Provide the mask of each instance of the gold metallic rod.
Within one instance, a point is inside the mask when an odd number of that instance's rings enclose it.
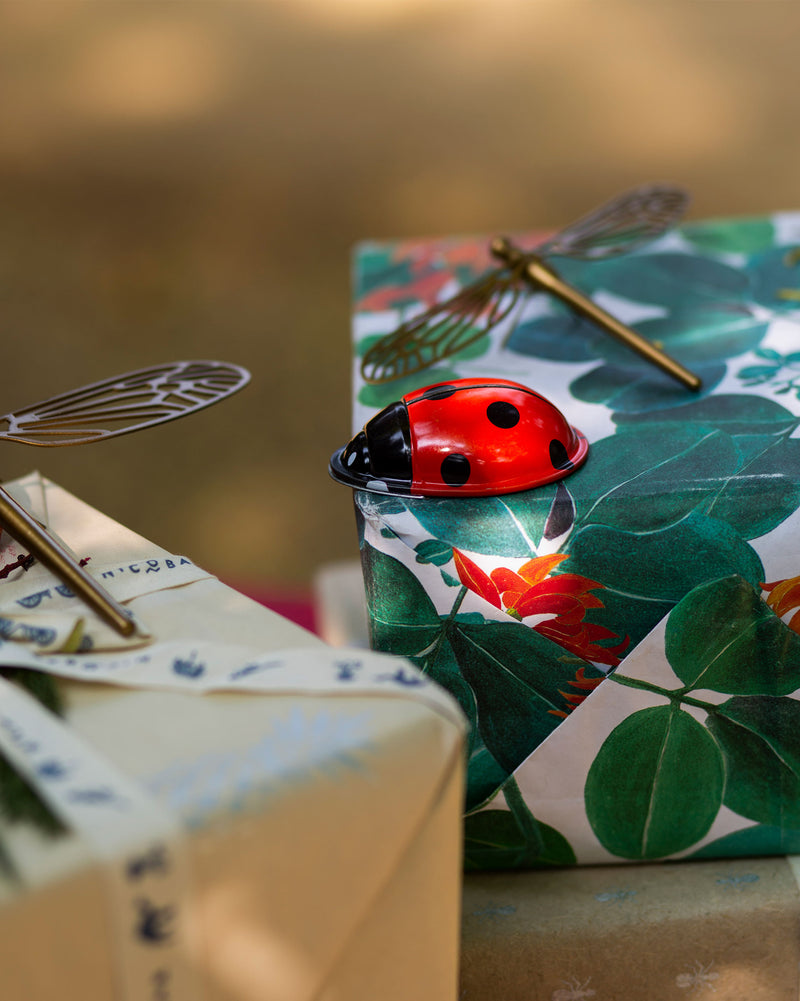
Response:
[[[505,238],[497,238],[491,242],[491,252],[512,267],[524,261],[523,273],[526,279],[538,289],[544,289],[560,298],[577,311],[595,322],[628,347],[691,390],[697,391],[703,387],[700,378],[639,334],[623,324],[562,279],[545,261],[534,255],[525,254]]]
[[[124,636],[131,636],[136,628],[135,623],[127,609],[116,601],[79,563],[72,555],[51,536],[4,488],[0,487],[0,523],[11,537],[28,548],[31,554],[49,569],[105,621],[111,627]]]

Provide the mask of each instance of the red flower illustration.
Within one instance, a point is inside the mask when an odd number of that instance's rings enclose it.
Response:
[[[568,681],[569,685],[578,689],[576,693],[563,692],[559,689],[559,693],[567,701],[566,710],[548,710],[549,714],[564,718],[578,706],[604,679],[600,678],[585,678],[585,668],[582,666],[576,670],[575,680]]]
[[[378,288],[364,295],[359,301],[358,306],[359,310],[366,312],[378,311],[395,308],[401,300],[414,300],[422,303],[427,306],[431,306],[437,302],[441,291],[451,279],[450,275],[442,271],[438,271],[422,276],[407,286],[399,287],[394,285]]]
[[[787,623],[793,631],[800,633],[800,576],[781,580],[770,583],[763,583],[759,586],[769,593],[765,603],[781,618],[793,609],[797,609]]]
[[[489,576],[464,554],[454,549],[455,567],[462,584],[508,614],[521,621],[530,616],[547,616],[532,626],[536,631],[585,660],[614,667],[629,641],[627,636],[612,647],[600,645],[603,640],[620,640],[617,635],[602,625],[584,622],[587,609],[604,607],[602,601],[592,592],[605,586],[582,575],[566,573],[551,575],[551,571],[569,557],[566,553],[533,558],[516,571],[503,567],[493,570]]]
[[[413,274],[418,277],[433,269],[443,269],[450,278],[457,268],[466,268],[478,275],[490,268],[499,266],[491,256],[488,241],[482,239],[462,240],[443,239],[436,241],[400,241],[394,246],[392,256],[395,261],[402,261],[408,259]]]
[[[396,262],[402,262],[407,260],[412,277],[410,281],[402,285],[390,284],[377,288],[363,295],[357,303],[360,311],[374,311],[392,308],[403,302],[415,300],[427,307],[432,307],[440,298],[444,287],[452,281],[458,268],[468,268],[477,276],[493,266],[487,242],[483,240],[460,241],[443,240],[439,241],[400,241],[392,247],[391,259]]]

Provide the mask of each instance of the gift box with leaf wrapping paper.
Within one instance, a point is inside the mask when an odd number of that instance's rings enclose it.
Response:
[[[800,589],[800,213],[688,223],[629,254],[602,261],[557,260],[559,274],[702,378],[702,389],[691,392],[545,292],[523,291],[497,322],[462,350],[382,385],[366,383],[359,363],[371,346],[415,313],[442,301],[492,268],[485,238],[362,244],[355,259],[354,432],[382,408],[417,388],[466,377],[514,379],[547,396],[590,441],[587,462],[559,482],[493,497],[408,497],[357,490],[355,503],[373,647],[405,655],[452,691],[471,721],[466,827],[467,866],[481,868],[794,852],[800,848]]]

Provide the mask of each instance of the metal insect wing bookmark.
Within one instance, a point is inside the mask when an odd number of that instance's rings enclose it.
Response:
[[[596,323],[621,342],[690,390],[697,391],[703,386],[700,378],[652,343],[618,320],[561,278],[555,270],[542,258],[535,253],[526,254],[504,237],[496,237],[489,243],[492,254],[513,268],[521,266],[523,277],[536,289],[542,289],[555,295],[580,313]]]
[[[139,370],[86,386],[5,415],[6,431],[0,431],[0,440],[50,447],[81,444],[129,433],[184,416],[220,401],[247,385],[250,373],[238,366],[217,361],[181,361]],[[129,611],[112,597],[48,531],[0,485],[0,525],[64,583],[118,633],[127,637],[135,633],[136,625]]]
[[[369,348],[362,359],[361,371],[366,383],[383,383],[416,373],[460,351],[488,333],[510,314],[525,286],[557,296],[692,391],[701,389],[701,380],[653,344],[623,324],[562,279],[545,258],[553,256],[584,260],[601,260],[628,252],[658,237],[678,223],[688,204],[688,196],[682,189],[666,185],[644,185],[609,201],[527,252],[516,247],[506,238],[497,238],[490,243],[491,253],[505,265],[486,273],[454,295],[404,322]]]

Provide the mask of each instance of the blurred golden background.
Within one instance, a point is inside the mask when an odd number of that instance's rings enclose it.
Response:
[[[149,0],[0,0],[0,315],[3,411],[130,369],[183,358],[220,358],[251,369],[252,385],[232,400],[185,421],[82,449],[43,450],[5,443],[0,473],[5,480],[37,468],[89,502],[161,544],[236,583],[302,590],[321,564],[357,556],[351,496],[327,478],[327,458],[350,434],[349,275],[352,244],[363,238],[557,227],[625,188],[647,181],[671,181],[692,190],[694,218],[800,208],[799,5],[787,0],[685,0],[681,2],[594,0],[251,0],[244,2]]]

